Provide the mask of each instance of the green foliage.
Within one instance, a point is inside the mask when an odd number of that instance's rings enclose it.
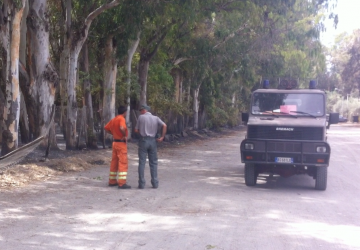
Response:
[[[166,120],[181,115],[186,116],[192,114],[192,97],[190,93],[199,88],[200,112],[205,109],[208,126],[215,128],[227,125],[237,126],[239,118],[239,112],[246,111],[251,91],[259,87],[261,80],[267,78],[276,83],[279,76],[289,76],[302,79],[318,79],[320,88],[332,91],[335,87],[345,89],[346,93],[354,93],[358,80],[354,75],[358,75],[356,64],[347,64],[352,55],[353,61],[357,56],[358,47],[343,39],[334,56],[335,60],[330,73],[326,73],[325,54],[318,40],[322,27],[322,17],[319,13],[328,1],[320,0],[309,1],[297,0],[273,0],[227,1],[213,0],[193,1],[189,0],[159,1],[142,1],[124,0],[120,5],[107,11],[94,20],[88,39],[90,68],[90,76],[79,74],[79,84],[86,78],[90,80],[94,106],[99,105],[102,91],[104,53],[105,41],[113,35],[118,63],[118,70],[116,90],[116,103],[125,103],[127,99],[127,74],[125,68],[129,46],[140,30],[141,36],[139,47],[133,58],[131,81],[131,97],[135,102],[139,100],[140,89],[136,71],[140,56],[152,56],[147,82],[147,101],[153,111]],[[64,16],[61,12],[61,1],[49,0],[51,4],[50,27],[52,54],[57,69],[62,44]],[[73,4],[73,28],[80,28],[85,16],[109,0],[75,0]],[[175,85],[171,72],[175,68],[182,72],[182,99],[179,103],[175,102]],[[329,105],[337,108],[336,98],[329,94]],[[77,87],[79,105],[81,100],[82,87]],[[339,77],[346,79],[347,86]]]
[[[116,102],[120,104],[127,105],[127,88],[128,88],[127,84],[128,74],[124,68],[119,66],[118,71],[116,83]],[[130,77],[130,94],[131,98],[138,99],[140,90],[139,86],[137,83],[137,75],[136,73],[132,73]]]
[[[208,119],[209,118],[206,123],[207,127],[217,129],[217,128],[225,126],[228,122],[229,116],[225,111],[217,106],[213,105],[213,106],[206,107],[206,111],[208,115]]]

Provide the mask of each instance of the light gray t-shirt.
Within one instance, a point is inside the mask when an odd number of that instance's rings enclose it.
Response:
[[[161,126],[165,124],[159,117],[153,115],[149,112],[146,112],[146,113],[139,116],[136,124],[135,129],[139,130],[140,135],[144,137],[146,136],[155,137],[157,133],[159,126]]]

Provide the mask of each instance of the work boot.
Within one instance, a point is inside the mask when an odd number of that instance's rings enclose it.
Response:
[[[139,189],[144,189],[144,186],[143,185],[139,185],[138,188]]]
[[[118,184],[116,183],[114,184],[108,184],[109,187],[118,186]]]
[[[130,186],[126,184],[122,184],[124,185],[117,187],[120,189],[131,189],[131,186]]]

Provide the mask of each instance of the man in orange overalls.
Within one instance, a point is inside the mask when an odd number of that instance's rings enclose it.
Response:
[[[128,169],[127,148],[127,139],[128,133],[125,120],[126,115],[127,111],[127,107],[121,106],[118,109],[118,116],[109,121],[104,128],[106,132],[113,135],[112,154],[112,158],[110,168],[109,182],[109,186],[118,186],[119,189],[129,189],[132,187],[128,185],[127,186],[126,181]]]

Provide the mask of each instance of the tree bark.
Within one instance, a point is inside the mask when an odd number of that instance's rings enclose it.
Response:
[[[69,46],[69,42],[68,42],[70,34],[69,35],[72,20],[71,15],[71,0],[65,0],[65,12],[64,14],[66,18],[64,25],[65,34],[62,45],[63,45],[63,50],[61,51],[60,60],[60,103],[61,101],[60,107],[61,111],[60,112],[60,116],[59,127],[60,125],[65,141],[66,139],[66,110],[67,90],[66,92],[67,87],[67,83],[69,67],[70,50]]]
[[[106,123],[115,117],[115,95],[117,68],[117,62],[115,57],[116,49],[114,45],[113,36],[109,36],[106,43],[105,50],[104,73],[104,78],[103,87],[104,91],[103,108],[103,116],[105,123]]]
[[[195,89],[193,91],[193,104],[194,118],[193,116],[194,123],[193,125],[194,129],[198,129],[199,127],[199,103],[200,105],[199,99],[199,95],[200,85]]]
[[[127,77],[127,110],[126,119],[128,131],[128,138],[131,138],[132,136],[132,125],[130,117],[130,101],[131,103],[130,97],[131,91],[130,93],[131,85],[131,72],[132,60],[140,41],[140,32],[138,32],[137,35],[137,40],[133,41],[133,42],[128,51],[128,56],[126,64],[126,68],[128,76]]]
[[[87,137],[87,141],[86,143],[88,148],[97,149],[97,141],[96,134],[94,128],[94,120],[93,109],[91,91],[91,83],[89,77],[90,73],[89,72],[89,67],[88,46],[86,42],[83,47],[82,64],[82,71],[84,72],[85,78],[83,82],[84,94],[85,106],[87,107],[86,112],[86,121],[87,127],[86,125],[87,133],[86,131]]]
[[[76,149],[76,141],[77,133],[76,129],[77,113],[78,109],[76,97],[76,88],[75,90],[76,83],[77,65],[78,59],[78,55],[77,51],[70,50],[69,59],[69,67],[67,83],[67,106],[66,113],[67,111],[66,122],[66,149],[71,150]]]
[[[182,95],[181,97],[182,91],[182,73],[180,69],[178,68],[173,68],[171,71],[171,75],[172,75],[175,87],[174,99],[176,103],[182,103]]]
[[[0,26],[1,24],[1,36],[2,44],[6,53],[4,60],[6,67],[6,102],[3,116],[6,127],[2,134],[2,143],[1,154],[4,155],[14,150],[18,147],[18,128],[20,112],[20,97],[19,74],[19,59],[20,37],[20,26],[26,1],[22,0],[21,2],[21,6],[15,6],[12,1],[3,1]]]
[[[23,89],[22,86],[24,86],[29,83],[28,82],[28,77],[23,77],[19,76],[19,82],[22,94],[21,93],[20,110],[20,115],[19,126],[20,130],[21,140],[22,143],[26,143],[30,142],[30,135],[28,119],[28,114],[26,108],[26,104],[23,93]],[[21,31],[20,42],[19,55],[19,59],[21,63],[24,67],[24,70],[27,76],[27,73],[25,69],[26,67],[26,60],[27,38],[27,27],[25,19],[27,17],[29,9],[29,4],[27,0],[26,2],[23,14],[23,20],[20,27]],[[22,71],[20,69],[20,75]]]
[[[52,111],[54,103],[56,89],[59,82],[59,78],[50,60],[49,29],[48,31],[49,22],[48,18],[49,12],[47,4],[47,0],[30,0],[30,4],[29,15],[27,19],[28,28],[30,39],[30,47],[29,54],[30,60],[29,64],[30,74],[30,84],[31,102],[36,105],[30,109],[34,112],[36,119],[34,120],[35,124],[34,139],[44,135],[44,139],[41,144],[45,149],[47,147],[49,140],[48,138],[50,126],[53,118],[52,115]]]
[[[145,58],[147,57],[141,56],[138,68],[138,72],[140,89],[140,106],[146,104],[147,102],[147,96],[146,98],[147,90],[147,80],[149,67],[150,61]]]
[[[77,109],[76,94],[75,88],[76,84],[77,66],[79,54],[86,39],[87,39],[89,30],[92,22],[97,16],[106,10],[114,7],[120,4],[120,0],[114,0],[111,2],[103,5],[98,8],[89,14],[85,20],[83,26],[78,30],[72,33],[71,26],[71,22],[66,24],[66,34],[70,34],[67,43],[69,48],[69,62],[67,82],[67,108],[66,131],[66,149],[76,149],[76,138],[77,134],[76,129]]]
[[[29,133],[28,114],[27,116],[26,105],[25,100],[23,95],[21,93],[20,110],[20,115],[19,126],[20,132],[21,142],[25,144],[29,142],[30,142]]]

